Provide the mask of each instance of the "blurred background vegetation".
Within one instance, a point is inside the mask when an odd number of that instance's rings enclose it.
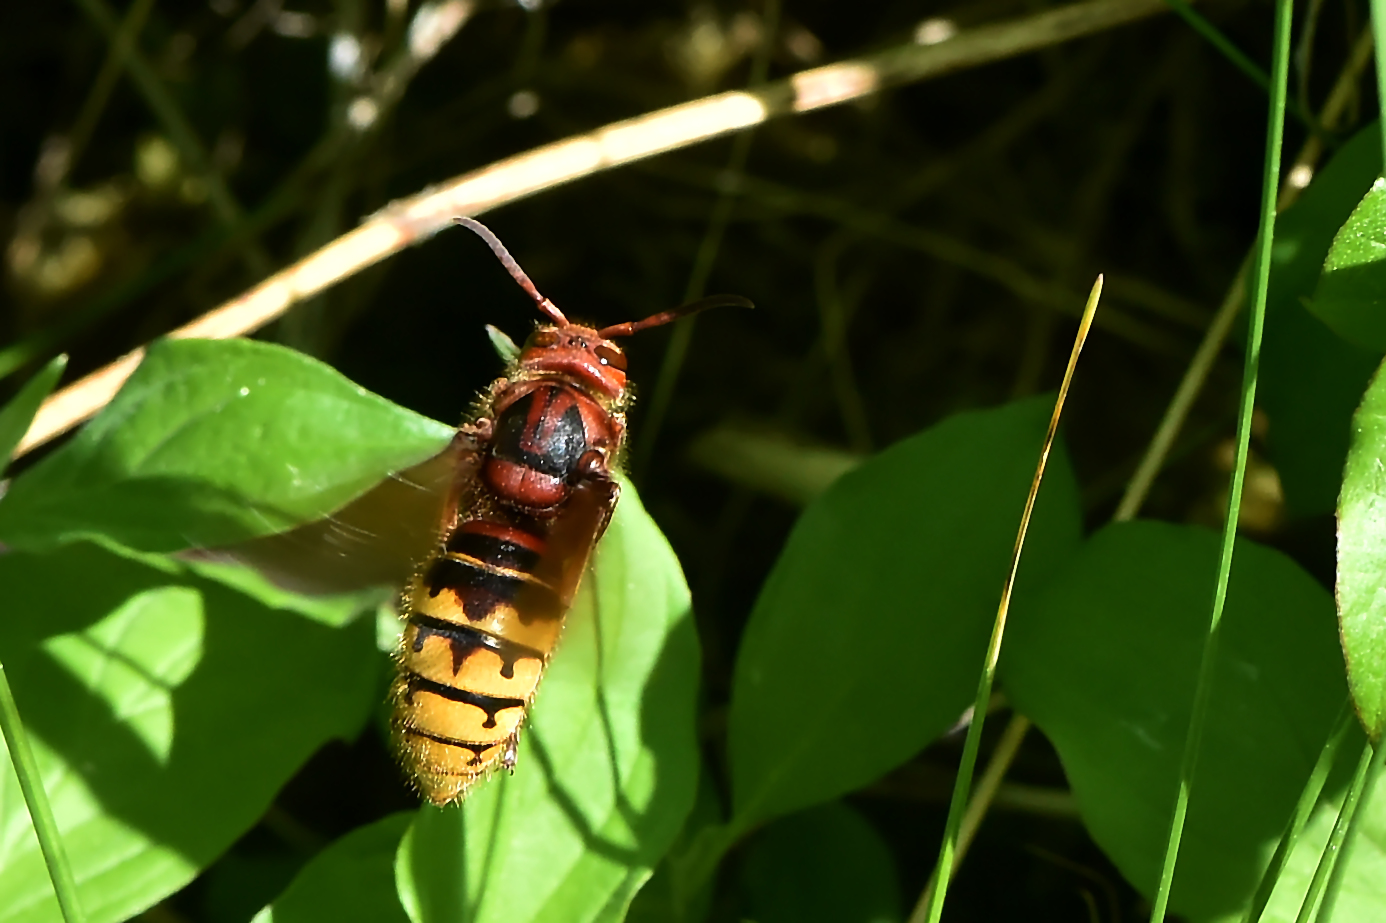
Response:
[[[676,375],[667,328],[630,341],[631,376],[643,397],[632,412],[630,474],[689,574],[705,651],[703,732],[711,779],[719,786],[725,706],[740,628],[802,502],[860,457],[963,409],[990,406],[1056,386],[1085,293],[1098,271],[1107,274],[1103,311],[1069,401],[1066,430],[1092,526],[1107,520],[1255,235],[1266,104],[1264,92],[1176,15],[1162,15],[1086,38],[761,127],[548,191],[485,216],[540,288],[572,316],[613,324],[673,306],[697,290],[747,295],[758,309],[703,314]],[[943,2],[480,0],[429,6],[458,30],[423,63],[405,52],[420,27],[419,4],[410,0],[83,0],[0,4],[0,236],[5,242],[0,325],[0,397],[6,397],[49,355],[69,351],[71,380],[207,311],[404,195],[554,139],[696,97],[896,45],[938,42],[977,25],[1028,16],[1047,8],[1034,0]],[[522,338],[537,319],[532,306],[473,236],[448,232],[353,277],[258,334],[328,360],[366,388],[439,419],[455,422],[501,368],[482,325]],[[1048,744],[1031,734],[949,902],[950,919],[1135,919],[1141,902],[1085,836]],[[412,801],[377,734],[318,755],[255,830],[187,890],[146,914],[149,920],[247,920],[323,842]],[[1143,514],[1180,522],[1219,522],[1242,362],[1235,340],[1223,350]],[[905,908],[912,904],[934,859],[960,739],[945,739],[851,801],[887,843]],[[1315,0],[1300,9],[1292,96],[1306,113],[1318,112],[1367,24],[1362,0]],[[1245,524],[1331,585],[1333,534],[1329,515],[1287,518],[1273,467],[1257,462]],[[1255,61],[1268,62],[1272,6],[1263,0],[1217,0],[1198,9]],[[753,842],[720,881],[713,919],[773,918],[758,906]],[[1347,74],[1348,101],[1338,126],[1321,134],[1327,156],[1375,108],[1370,72]],[[124,66],[109,37],[119,27],[138,37]],[[1287,130],[1286,169],[1309,132],[1293,119]]]

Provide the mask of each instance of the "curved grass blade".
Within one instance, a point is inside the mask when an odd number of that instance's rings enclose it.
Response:
[[[1279,842],[1270,862],[1262,875],[1261,882],[1243,919],[1244,923],[1256,923],[1260,920],[1283,870],[1308,822],[1321,794],[1329,772],[1332,768],[1341,745],[1355,722],[1350,700],[1344,706],[1332,732],[1322,749],[1284,834]]]
[[[23,437],[43,401],[53,389],[65,368],[67,360],[66,354],[53,359],[21,389],[17,395],[0,410],[0,471],[4,468],[15,448]]]
[[[910,918],[911,923],[927,920],[931,923],[939,923],[949,883],[954,871],[959,831],[965,810],[986,713],[993,685],[1013,589],[1030,520],[1071,381],[1100,299],[1103,280],[1099,274],[1088,298],[1054,408],[1024,509],[978,687],[960,766],[956,777],[938,860],[933,875],[936,885],[932,891],[926,889]]]
[[[64,919],[69,923],[83,923],[86,918],[77,897],[75,881],[56,821],[46,795],[36,761],[16,705],[4,667],[0,663],[0,725],[19,783]]]
[[[76,886],[70,863],[39,773],[22,719],[18,711],[4,666],[0,663],[0,726],[59,905],[67,923],[80,923],[85,917],[76,893]],[[61,376],[68,359],[63,355],[55,358],[18,393],[0,412],[0,469],[8,461],[10,454],[23,436],[39,407]]]
[[[1153,923],[1163,922],[1188,808],[1189,793],[1205,725],[1217,653],[1220,624],[1225,602],[1246,468],[1268,288],[1286,102],[1293,0],[1277,0],[1271,89],[1253,305],[1248,332],[1236,451],[1212,611],[1209,621],[1180,772],[1179,782],[1159,883],[1150,918]]]

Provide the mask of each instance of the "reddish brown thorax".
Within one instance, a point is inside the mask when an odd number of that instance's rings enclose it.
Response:
[[[527,341],[519,359],[520,378],[546,374],[566,377],[606,402],[618,403],[624,395],[626,384],[626,359],[621,349],[608,339],[603,339],[595,328],[572,324],[560,326],[542,326]]]

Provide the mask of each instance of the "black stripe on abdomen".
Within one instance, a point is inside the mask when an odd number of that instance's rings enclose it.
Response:
[[[515,543],[492,535],[470,531],[460,528],[449,537],[445,550],[450,553],[466,555],[491,566],[531,574],[539,563],[540,553]]]
[[[496,713],[509,708],[524,707],[525,699],[494,696],[455,687],[429,680],[416,673],[410,672],[406,679],[409,697],[419,691],[431,693],[451,701],[473,705],[487,714],[487,721],[481,726],[491,728],[496,726]]]
[[[403,733],[441,744],[467,750],[474,754],[469,761],[469,765],[479,765],[481,754],[488,750],[503,744],[505,740],[495,741],[465,741],[411,727],[405,727]]]
[[[496,653],[502,660],[501,676],[506,679],[514,679],[514,665],[519,659],[532,658],[544,663],[544,655],[533,648],[504,639],[470,626],[451,622],[415,612],[410,614],[408,620],[417,628],[412,648],[415,654],[421,652],[428,637],[435,634],[450,645],[454,675],[458,672],[463,662],[475,651],[485,649]]]
[[[501,573],[486,567],[479,562],[453,557],[440,557],[433,562],[423,579],[430,597],[437,597],[444,589],[451,590],[458,598],[468,619],[478,621],[487,617],[500,605],[513,605],[523,621],[560,618],[565,612],[556,592],[537,581],[528,581],[516,573]],[[525,598],[516,604],[523,590]]]

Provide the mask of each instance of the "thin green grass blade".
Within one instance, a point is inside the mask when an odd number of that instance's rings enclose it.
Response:
[[[1320,902],[1330,878],[1338,864],[1344,842],[1361,799],[1362,792],[1372,767],[1385,748],[1377,748],[1375,754],[1369,742],[1364,748],[1351,784],[1345,797],[1329,838],[1321,854],[1320,859],[1296,918],[1296,923],[1309,923],[1317,918]]]
[[[77,898],[75,879],[24,728],[3,665],[0,663],[0,727],[14,767],[64,919],[69,923],[83,923],[86,919]]]
[[[0,473],[5,469],[16,447],[23,439],[43,402],[49,395],[64,371],[67,361],[66,355],[61,355],[49,361],[0,411]]]
[[[1213,46],[1234,66],[1264,90],[1269,92],[1271,79],[1267,73],[1238,47],[1211,22],[1203,16],[1184,0],[1166,0],[1166,4],[1196,32]],[[1295,100],[1287,100],[1287,107],[1289,112],[1313,131],[1317,131],[1317,127],[1309,114],[1302,109]]]
[[[1386,761],[1386,744],[1379,742],[1373,751],[1369,743],[1359,767],[1365,763],[1367,767],[1363,778],[1354,780],[1352,791],[1358,795],[1349,812],[1347,801],[1340,813],[1339,823],[1343,822],[1343,815],[1346,814],[1346,828],[1333,859],[1333,865],[1318,918],[1332,920],[1334,907],[1348,863],[1342,859],[1350,853],[1354,839],[1361,827],[1354,821],[1363,814],[1358,809],[1366,805],[1371,798]],[[1335,845],[1332,841],[1338,833],[1336,824],[1329,846]],[[1369,751],[1372,755],[1369,764],[1366,757]]]
[[[21,719],[3,665],[0,663],[0,727],[62,912],[67,923],[79,923],[86,918],[77,900],[75,880]],[[14,447],[22,438],[40,404],[60,377],[66,364],[66,356],[60,356],[53,360],[21,390],[20,394],[0,412],[0,470],[5,466]]]
[[[1225,603],[1246,468],[1266,305],[1286,104],[1293,0],[1277,0],[1267,140],[1255,275],[1253,309],[1251,313],[1238,424],[1236,461],[1232,476],[1215,592],[1180,772],[1180,779],[1158,889],[1152,905],[1151,922],[1159,923],[1164,920],[1188,806],[1189,795],[1207,715],[1216,660],[1221,619]]]
[[[1378,90],[1379,106],[1386,111],[1386,0],[1370,0],[1371,20],[1375,50],[1375,58]],[[1383,150],[1386,150],[1386,118],[1382,118],[1379,124],[1383,137]]]
[[[960,831],[969,795],[988,704],[990,700],[1013,588],[1028,527],[1062,411],[1079,356],[1091,326],[1102,293],[1103,277],[1099,275],[1091,291],[1084,310],[1062,383],[1060,387],[1024,510],[1021,517],[1009,573],[1004,583],[993,629],[979,681],[963,752],[956,776],[938,859],[932,875],[933,887],[925,889],[911,914],[909,923],[939,923],[951,877],[955,869]]]
[[[1356,716],[1350,699],[1345,702],[1332,732],[1323,747],[1277,848],[1263,875],[1242,923],[1258,923],[1283,869],[1308,821],[1319,798],[1329,772],[1335,763],[1338,751],[1343,741],[1356,722]]]

